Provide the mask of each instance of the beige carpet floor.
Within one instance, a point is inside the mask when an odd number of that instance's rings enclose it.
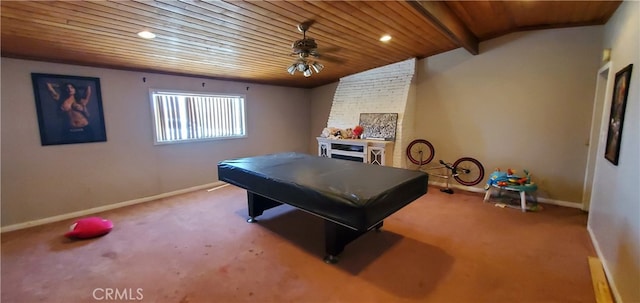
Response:
[[[323,263],[324,247],[322,219],[287,206],[282,206],[266,211],[256,224],[247,224],[246,192],[232,185],[212,191],[199,191],[106,212],[98,215],[114,221],[115,229],[103,238],[71,242],[62,236],[74,220],[69,220],[1,234],[1,299],[2,303],[17,302],[229,302],[488,302],[494,303],[529,302],[595,302],[587,257],[595,255],[586,228],[587,214],[581,210],[547,205],[541,211],[523,213],[516,209],[495,207],[492,203],[483,203],[481,194],[458,191],[452,195],[445,194],[430,186],[427,194],[388,218],[381,233],[370,232],[347,246],[336,265]]]

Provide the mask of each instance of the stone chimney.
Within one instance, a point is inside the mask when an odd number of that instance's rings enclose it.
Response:
[[[351,128],[359,124],[360,113],[398,113],[398,120],[393,155],[393,167],[406,167],[405,154],[405,148],[413,138],[415,103],[415,84],[416,58],[393,64],[373,69],[367,71],[341,78],[335,93],[329,117],[327,123],[327,127],[334,127],[342,129]]]

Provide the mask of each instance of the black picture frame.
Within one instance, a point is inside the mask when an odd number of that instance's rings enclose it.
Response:
[[[626,106],[632,70],[633,64],[629,64],[629,65],[617,72],[615,76],[614,89],[612,98],[607,138],[605,149],[605,158],[613,164],[617,166],[619,162],[619,158],[622,134]]]
[[[103,142],[107,141],[102,103],[100,82],[99,78],[77,76],[33,73],[31,74],[39,126],[41,143],[43,146],[52,145],[97,142]]]

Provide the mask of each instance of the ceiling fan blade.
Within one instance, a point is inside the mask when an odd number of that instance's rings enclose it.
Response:
[[[318,51],[320,53],[331,53],[340,51],[343,48],[335,46],[337,47],[328,47],[318,48],[317,52]]]
[[[318,54],[313,57],[319,60],[334,63],[344,63],[345,61],[345,60],[334,56],[321,54]]]

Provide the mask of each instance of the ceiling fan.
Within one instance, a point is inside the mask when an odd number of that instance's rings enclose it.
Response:
[[[315,60],[331,60],[331,59],[321,55],[318,50],[318,47],[315,39],[306,36],[306,33],[314,22],[314,20],[308,20],[298,25],[297,28],[303,34],[303,38],[295,41],[292,45],[292,51],[291,55],[297,57],[296,61],[288,67],[287,71],[293,76],[297,70],[307,77],[311,76],[313,72],[318,73],[324,68],[324,65]]]

